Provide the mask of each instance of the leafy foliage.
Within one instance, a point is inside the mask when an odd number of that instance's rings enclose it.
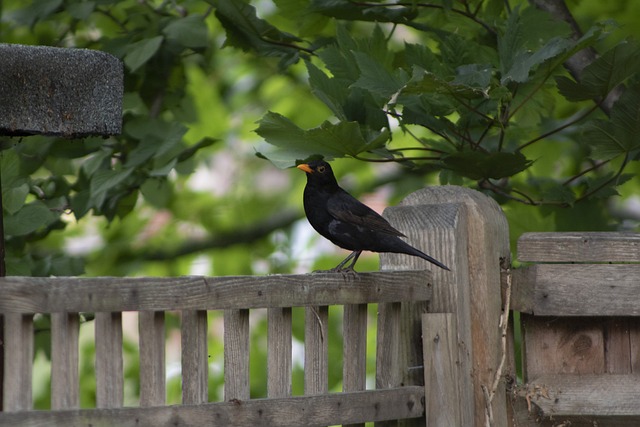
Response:
[[[404,4],[339,1],[315,1],[305,8],[301,2],[281,2],[281,7],[297,4],[298,16],[316,14],[341,20],[313,20],[325,24],[313,39],[286,35],[287,50],[296,47],[305,59],[312,93],[333,113],[321,126],[305,131],[283,116],[268,112],[260,121],[257,131],[272,147],[261,150],[261,154],[283,168],[309,157],[349,157],[370,161],[394,161],[417,167],[424,161],[440,172],[441,183],[470,179],[496,195],[531,204],[560,204],[566,207],[620,184],[619,178],[630,161],[638,160],[633,119],[640,111],[633,95],[620,96],[609,116],[596,112],[598,106],[619,84],[630,84],[630,94],[638,78],[638,42],[624,39],[585,67],[578,81],[566,75],[562,64],[580,50],[597,47],[610,28],[598,23],[577,38],[568,26],[535,8],[520,5],[511,10],[494,2],[444,2]],[[578,162],[599,162],[597,167],[588,166],[585,172],[560,171],[555,177],[540,176],[533,164],[556,160],[531,157],[531,145],[555,144],[559,140],[570,140],[582,154]],[[545,128],[557,113],[546,101],[560,93],[571,105],[574,117],[564,120],[556,118],[555,128]],[[285,33],[256,16],[252,6],[245,2],[241,8],[252,21],[253,38],[264,33]],[[237,44],[237,27],[246,32],[249,27],[227,14],[224,23],[231,46]],[[285,40],[278,37],[267,44],[253,43],[240,46],[262,56],[272,56],[273,46]],[[358,37],[349,25],[375,21],[368,34]],[[238,2],[216,1],[214,5],[222,11]],[[622,164],[608,160],[623,158]],[[307,33],[301,25],[300,35]],[[579,124],[583,132],[574,131]],[[519,178],[527,171],[527,179]]]

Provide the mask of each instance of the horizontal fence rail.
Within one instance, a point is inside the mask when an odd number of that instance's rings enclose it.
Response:
[[[333,274],[321,273],[297,275],[244,276],[203,277],[199,276],[122,278],[116,277],[83,278],[42,278],[12,277],[0,278],[0,313],[106,312],[240,309],[393,302],[430,299],[432,288],[423,286],[427,271],[389,271],[384,273]]]
[[[335,393],[319,396],[298,396],[285,398],[254,399],[246,401],[219,402],[196,405],[179,405],[160,407],[49,411],[36,411],[28,414],[28,418],[24,413],[0,413],[0,423],[7,426],[36,427],[48,426],[85,427],[89,425],[94,427],[185,426],[222,426],[253,427],[277,425],[281,427],[306,427],[398,419],[409,419],[423,416],[424,408],[421,401],[424,397],[424,387],[410,386],[401,388],[345,393]]]

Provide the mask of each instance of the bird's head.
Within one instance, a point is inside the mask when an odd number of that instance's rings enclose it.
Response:
[[[309,162],[298,165],[297,168],[305,172],[307,176],[307,182],[319,185],[338,185],[330,164],[322,160],[314,160]]]

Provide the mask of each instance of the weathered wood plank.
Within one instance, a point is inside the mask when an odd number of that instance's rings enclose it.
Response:
[[[427,426],[432,427],[443,426],[441,427],[459,426],[461,415],[461,402],[457,385],[459,376],[464,373],[458,372],[459,366],[457,362],[457,332],[454,315],[449,313],[427,313],[422,316],[425,391],[425,414]]]
[[[123,406],[124,392],[123,365],[122,344],[122,313],[111,313],[96,313],[94,322],[95,324],[95,337],[96,357],[95,361],[96,381],[96,406],[99,408],[114,408]]]
[[[284,398],[255,399],[247,401],[224,402],[195,405],[91,410],[45,411],[36,411],[16,413],[0,413],[0,425],[19,425],[23,427],[43,427],[58,426],[70,427],[103,426],[138,427],[142,425],[175,427],[205,425],[209,426],[242,427],[251,426],[308,427],[393,419],[422,417],[424,413],[424,407],[421,401],[424,397],[424,388],[408,386],[394,389],[374,390],[346,393],[336,393],[320,396],[300,396]]]
[[[389,218],[398,229],[406,233],[410,241],[452,268],[451,272],[433,268],[434,294],[427,304],[417,304],[409,311],[403,312],[402,331],[415,331],[400,341],[407,343],[419,342],[420,316],[424,311],[455,313],[458,327],[458,359],[463,371],[469,373],[460,377],[459,388],[461,401],[470,402],[465,408],[460,425],[485,425],[485,400],[480,386],[491,384],[501,356],[501,336],[498,324],[502,305],[500,287],[500,265],[503,258],[509,259],[508,236],[508,225],[503,213],[495,202],[483,194],[471,190],[451,186],[428,187],[411,194],[397,207],[389,208]],[[496,426],[506,426],[506,406],[501,382],[500,389],[493,403],[494,422]],[[401,362],[409,368],[421,364],[422,347],[418,345],[419,351],[409,352],[404,348],[401,353]],[[418,265],[421,260],[414,257],[407,257],[404,261],[396,260],[394,268]],[[423,380],[423,373],[417,370],[408,369],[407,381]],[[392,254],[381,254],[381,261],[388,259],[401,258]],[[407,315],[414,316],[411,324]],[[411,378],[412,373],[418,375]]]
[[[605,372],[612,374],[630,374],[632,362],[631,355],[630,318],[624,317],[613,317],[606,319],[603,325],[604,348],[605,364]]]
[[[630,357],[631,373],[636,374],[636,375],[640,374],[640,318],[636,317],[628,319],[629,325],[630,349]]]
[[[312,306],[305,308],[305,333],[304,378],[304,391],[305,395],[310,395],[323,394],[328,392],[328,306]]]
[[[541,409],[545,416],[553,416],[557,421],[567,416],[578,416],[584,419],[593,416],[633,416],[640,425],[640,406],[637,401],[640,394],[640,377],[632,375],[621,375],[605,374],[603,375],[551,375],[539,377],[530,382],[529,388],[538,386],[548,394],[549,399],[542,397],[536,399],[532,402]]]
[[[224,398],[227,402],[233,399],[238,400],[246,400],[250,398],[250,377],[249,362],[250,356],[249,351],[250,341],[249,318],[249,310],[241,309],[243,310],[225,310],[224,315],[224,376],[225,380],[224,389]]]
[[[366,355],[367,333],[367,304],[358,304],[344,306],[343,323],[343,391],[355,391],[364,390],[366,385]]]
[[[292,312],[291,308],[270,308],[268,311],[268,321],[267,382],[267,397],[283,397],[290,396],[292,392]]]
[[[188,276],[165,278],[148,277],[134,278],[109,277],[91,278],[56,278],[12,277],[0,278],[0,313],[98,312],[139,311],[200,310],[287,307],[319,305],[336,305],[415,300],[430,300],[431,289],[423,284],[430,281],[430,273],[426,271],[363,272],[353,275],[326,273],[295,275],[201,277]]]
[[[523,333],[523,351],[524,377],[525,381],[547,374],[599,374],[606,373],[603,329],[606,319],[598,318],[579,317],[573,318],[543,317],[529,315],[522,313],[521,322]]]
[[[207,311],[197,311],[187,310],[181,312],[181,352],[182,374],[182,404],[200,404],[208,401],[208,355],[207,332]]]
[[[511,422],[513,427],[621,427],[638,427],[639,423],[638,417],[634,416],[591,416],[587,417],[575,415],[571,416],[565,415],[561,417],[549,416],[545,417],[543,413],[540,409],[534,402],[543,398],[537,394],[541,391],[533,391],[528,400],[526,395],[517,395],[510,398],[509,406],[512,410]]]
[[[146,311],[139,313],[138,325],[139,329],[139,341],[140,349],[139,353],[140,365],[140,406],[159,406],[164,404],[166,399],[165,370],[165,316],[164,312],[152,312]]]
[[[376,356],[376,389],[394,388],[401,385],[402,379],[399,357],[401,302],[380,304],[378,308],[377,331]]]
[[[343,391],[345,392],[366,390],[366,355],[367,333],[367,304],[357,304],[344,306],[343,319]],[[364,427],[364,424],[356,424],[346,425],[345,423],[344,427]]]
[[[525,233],[519,238],[517,248],[518,260],[528,262],[640,262],[640,233],[620,232],[548,232],[546,233]]]
[[[513,309],[543,316],[640,316],[640,264],[539,264],[513,271]]]
[[[70,409],[79,408],[79,374],[78,370],[79,352],[78,342],[79,336],[79,313],[52,313],[51,318],[51,409]]]
[[[3,402],[5,411],[17,411],[28,410],[32,408],[32,369],[34,345],[33,326],[33,316],[12,313],[4,315],[4,362]]]

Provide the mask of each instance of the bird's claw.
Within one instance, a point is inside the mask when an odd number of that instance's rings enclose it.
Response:
[[[336,267],[331,269],[325,270],[315,270],[311,273],[313,274],[324,273],[339,273],[343,275],[345,277],[358,277],[358,272],[355,271],[353,267],[343,268]]]

